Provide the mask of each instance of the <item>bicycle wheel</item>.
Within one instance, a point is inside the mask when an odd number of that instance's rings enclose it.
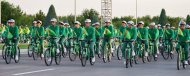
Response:
[[[128,58],[128,51],[126,51],[126,58],[125,58],[126,60],[125,65],[127,69],[129,66],[130,58]]]
[[[70,61],[75,61],[76,59],[77,54],[76,53],[76,49],[73,47],[72,47],[68,50],[69,52],[69,57]]]
[[[112,57],[115,57],[116,46],[115,43],[112,43],[112,52],[111,53]]]
[[[47,48],[44,54],[44,59],[46,66],[50,66],[52,63],[53,57],[51,53],[51,51],[48,47],[48,50]]]
[[[3,45],[2,50],[2,56],[4,60],[5,58],[5,51],[6,45]]]
[[[37,49],[36,51],[34,47],[32,53],[33,60],[37,60],[38,56],[38,52]]]
[[[55,53],[55,61],[56,65],[59,65],[61,61],[61,52],[59,53]]]
[[[150,52],[147,57],[147,61],[150,62],[152,61],[152,54]]]
[[[89,55],[90,59],[90,64],[93,65],[96,63],[92,61],[93,55],[92,57],[92,52],[90,52],[90,57]]]
[[[146,63],[147,61],[147,56],[145,56],[146,51],[145,50],[144,48],[142,54],[142,59],[143,63]]]
[[[6,64],[10,64],[11,60],[11,51],[10,47],[9,47],[5,49],[5,60]]]
[[[99,52],[96,54],[98,54],[98,58],[101,58],[102,48],[101,47],[103,46],[99,45]]]
[[[117,59],[120,60],[122,59],[122,54],[121,45],[119,45],[117,49]]]
[[[86,51],[87,53],[86,49],[82,48],[81,49],[81,63],[84,68],[86,65],[87,59],[87,55]]]
[[[107,55],[108,53],[107,58],[108,56],[108,62],[111,62],[112,56],[112,52],[109,50],[107,50]]]
[[[32,57],[33,49],[32,45],[30,43],[28,46],[28,57]]]
[[[181,61],[180,58],[181,60],[180,53],[177,53],[177,70],[180,70]]]
[[[15,63],[18,63],[20,59],[20,48],[17,46],[16,48],[17,50],[14,56]],[[18,58],[17,59],[17,57],[18,57]]]
[[[108,58],[107,54],[108,56],[107,51],[108,51],[106,47],[105,47],[103,51],[102,52],[103,58],[102,58],[104,63],[106,63],[108,59]]]
[[[164,48],[162,49],[161,54],[166,61],[169,57],[170,56],[169,47],[169,46],[166,46],[164,51]]]

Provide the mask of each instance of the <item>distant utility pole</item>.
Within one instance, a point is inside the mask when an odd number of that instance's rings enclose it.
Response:
[[[137,18],[138,20],[137,15],[138,9],[137,8],[138,8],[137,4],[138,6],[137,0],[136,0],[136,26],[137,24]]]
[[[1,17],[1,2],[0,4],[0,25],[1,23],[1,19],[2,21]],[[1,0],[0,0],[0,2],[3,1]]]
[[[75,22],[76,20],[76,0],[74,0],[74,6],[75,18]]]
[[[112,0],[101,0],[101,20],[102,18],[101,23],[108,19],[112,20]]]

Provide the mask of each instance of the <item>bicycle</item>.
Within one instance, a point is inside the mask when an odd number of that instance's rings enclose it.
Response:
[[[68,52],[67,53],[68,47],[65,46],[67,45],[63,43],[69,42],[67,40],[69,39],[65,38],[64,41],[59,43],[60,47],[59,45],[59,49],[62,53],[63,58],[65,58],[67,56]]]
[[[40,46],[40,42],[37,38],[36,41],[31,45],[32,47],[32,56],[34,60],[38,60],[37,59],[39,56],[42,60],[42,58],[41,54],[43,54],[43,49],[42,51],[43,46]],[[42,39],[44,38],[39,38]]]
[[[126,46],[125,51],[123,55],[124,55],[125,55],[125,64],[127,69],[129,67],[129,63],[132,68],[133,66],[133,59],[134,61],[132,54],[132,49],[130,48],[133,48],[129,45],[133,43],[131,42],[135,42],[130,40],[126,40],[121,42],[124,44],[126,44]],[[123,56],[123,57],[124,57],[124,56]]]
[[[152,58],[151,55],[153,56],[155,62],[156,61],[158,60],[158,57],[156,57],[157,53],[155,50],[154,46],[155,46],[154,42],[156,41],[154,40],[149,40],[149,47],[150,45],[149,50],[149,54],[147,54],[151,57],[148,58],[149,63],[150,62]]]
[[[95,52],[98,56],[98,58],[102,58],[101,57],[102,47],[101,49],[102,45],[102,43],[101,45],[102,41],[103,40],[99,39],[100,40],[95,42],[94,50]],[[98,39],[97,38],[97,40],[98,40]],[[98,44],[98,45],[97,46],[97,44]],[[97,50],[97,48],[98,48],[98,49]]]
[[[2,58],[5,59],[5,51],[6,45],[4,44],[2,48]]]
[[[69,41],[71,41],[71,44],[69,48],[68,47],[69,57],[70,61],[75,61],[77,56],[79,56],[79,59],[81,59],[80,54],[81,53],[79,49],[80,47],[80,46],[78,42],[77,43],[78,39],[74,37],[75,38],[69,38]]]
[[[186,68],[186,64],[184,63],[185,57],[185,50],[184,49],[185,47],[180,44],[185,43],[187,42],[178,42],[180,45],[180,47],[177,53],[177,70],[180,70],[181,65],[184,69]],[[190,55],[188,58],[188,63],[190,66]]]
[[[92,62],[92,58],[93,58],[92,54],[94,53],[90,52],[90,43],[93,41],[87,40],[78,40],[80,41],[80,45],[81,49],[80,47],[81,51],[81,63],[84,68],[86,65],[87,60],[89,59],[91,65],[94,65],[95,63],[96,62]],[[84,42],[84,46],[83,44]]]
[[[15,63],[18,63],[20,59],[20,49],[17,45],[15,48],[15,43],[14,43],[10,41],[9,41],[7,45],[6,44],[5,53],[5,61],[8,65],[9,63],[10,65],[11,59],[14,59]],[[17,49],[17,50],[16,51],[16,49]]]
[[[55,49],[55,44],[52,44],[53,39],[54,40],[55,40],[58,38],[56,37],[52,38],[47,38],[47,39],[49,43],[48,42],[48,47],[45,51],[44,54],[44,59],[46,66],[50,66],[52,63],[54,57],[56,65],[59,65],[61,61],[61,50],[58,54],[56,50],[58,49],[56,47]],[[51,41],[51,40],[52,40],[52,41]]]
[[[102,53],[103,61],[105,64],[108,60],[109,63],[111,60],[112,55],[111,50],[111,45],[108,43],[109,39],[107,38],[103,38],[103,39],[105,42],[105,46],[104,47],[102,46],[103,50]],[[110,50],[108,50],[108,47],[110,47]]]
[[[171,48],[171,47],[169,43],[170,42],[174,42],[170,40],[172,39],[165,39],[164,43],[163,48],[161,51],[161,54],[166,61],[169,57],[172,59],[173,59],[174,55],[170,52],[174,50],[169,48]]]

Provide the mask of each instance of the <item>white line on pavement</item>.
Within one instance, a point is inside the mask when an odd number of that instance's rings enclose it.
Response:
[[[45,70],[40,70],[27,72],[20,73],[12,74],[12,75],[16,76],[28,74],[41,72],[54,70],[56,69],[43,69]]]

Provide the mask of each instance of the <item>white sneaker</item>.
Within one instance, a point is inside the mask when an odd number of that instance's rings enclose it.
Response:
[[[41,54],[41,57],[44,58],[44,54]]]
[[[92,60],[92,62],[95,62],[95,57],[93,57]]]
[[[49,58],[48,61],[51,61],[51,58]]]
[[[173,54],[173,51],[171,51],[171,54]]]
[[[159,54],[160,53],[158,49],[157,54]]]
[[[64,51],[66,54],[67,51],[65,47],[64,46]]]
[[[60,53],[60,50],[58,49],[55,51],[58,53]]]
[[[188,65],[188,61],[185,60],[184,63],[186,65]]]
[[[113,48],[111,48],[111,53],[113,53]]]
[[[158,57],[156,54],[155,57]]]
[[[133,49],[132,54],[132,56],[135,56],[135,53]]]
[[[145,52],[145,56],[147,57],[148,56],[148,52]]]
[[[15,58],[15,60],[18,60],[18,55],[16,55]]]
[[[123,58],[123,63],[125,66],[126,62],[126,59]]]

